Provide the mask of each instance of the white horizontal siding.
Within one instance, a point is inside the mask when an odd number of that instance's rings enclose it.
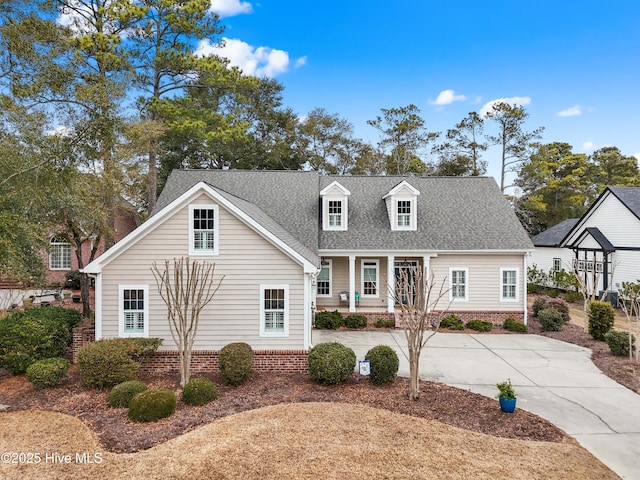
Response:
[[[534,267],[548,274],[553,267],[553,262],[554,258],[560,258],[562,267],[565,271],[572,271],[573,265],[574,254],[572,250],[566,248],[544,247],[536,247],[529,258],[529,266]]]
[[[219,256],[200,258],[216,264],[215,275],[216,282],[224,275],[222,283],[212,302],[201,313],[195,349],[218,349],[231,342],[240,341],[248,343],[255,349],[303,349],[304,284],[302,267],[221,206],[219,210]],[[117,293],[119,284],[148,284],[150,292],[149,307],[150,336],[164,338],[163,349],[175,349],[168,325],[166,306],[159,295],[151,269],[153,262],[164,268],[164,260],[188,256],[188,208],[185,207],[105,267],[103,271],[103,298],[102,337],[117,337],[118,317],[118,302]],[[285,338],[260,338],[260,284],[278,284],[289,285],[289,336]],[[204,195],[197,203],[211,203],[211,199]]]

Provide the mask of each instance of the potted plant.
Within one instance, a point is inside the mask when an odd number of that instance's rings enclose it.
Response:
[[[499,383],[496,385],[499,391],[497,398],[499,399],[501,410],[504,412],[511,413],[515,410],[516,402],[516,397],[515,392],[509,379],[508,381]]]

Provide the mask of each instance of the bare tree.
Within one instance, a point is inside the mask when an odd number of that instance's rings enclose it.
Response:
[[[618,305],[626,315],[628,322],[629,358],[633,359],[633,345],[632,320],[635,316],[636,326],[636,337],[640,336],[640,278],[636,283],[630,282],[622,282],[622,288],[619,289]],[[640,361],[638,349],[636,347],[635,358],[636,362]]]
[[[192,261],[187,256],[179,259],[173,259],[173,267],[170,260],[165,260],[165,268],[161,271],[154,261],[152,271],[160,294],[168,309],[168,318],[172,337],[178,348],[180,360],[181,386],[185,386],[190,378],[190,368],[192,349],[198,327],[200,313],[205,306],[210,303],[218,290],[224,277],[222,276],[216,286],[213,279],[215,271],[215,263]]]
[[[436,310],[439,303],[449,291],[445,287],[446,277],[437,292],[434,273],[427,273],[424,268],[407,269],[401,269],[395,285],[395,290],[390,292],[390,296],[398,303],[400,310],[400,325],[404,331],[407,342],[410,371],[410,382],[409,399],[416,400],[420,398],[419,375],[419,362],[422,351],[429,340],[437,332],[441,319],[448,310],[450,301],[443,310]]]
[[[584,324],[583,327],[586,332],[588,328],[588,306],[590,302],[598,300],[603,300],[609,292],[608,287],[598,299],[598,288],[604,269],[604,260],[584,260],[574,259],[572,270],[578,283],[578,291],[582,294],[583,298]],[[610,280],[613,280],[616,264],[614,264],[612,268]]]

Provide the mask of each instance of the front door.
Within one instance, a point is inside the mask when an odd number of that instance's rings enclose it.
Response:
[[[418,261],[414,260],[406,260],[401,261],[395,261],[394,264],[396,282],[396,286],[400,277],[400,272],[406,272],[407,278],[410,284],[413,284],[414,274],[418,267]],[[408,299],[406,297],[406,292],[398,292],[398,295],[396,295],[396,305],[398,305],[398,297],[402,296],[402,303],[406,305],[408,303]],[[411,288],[410,290],[412,291],[415,289]]]

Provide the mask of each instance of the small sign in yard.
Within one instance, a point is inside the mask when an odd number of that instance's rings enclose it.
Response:
[[[358,360],[359,368],[359,374],[365,376],[369,376],[370,374],[370,361],[368,360],[360,360],[359,362]]]

